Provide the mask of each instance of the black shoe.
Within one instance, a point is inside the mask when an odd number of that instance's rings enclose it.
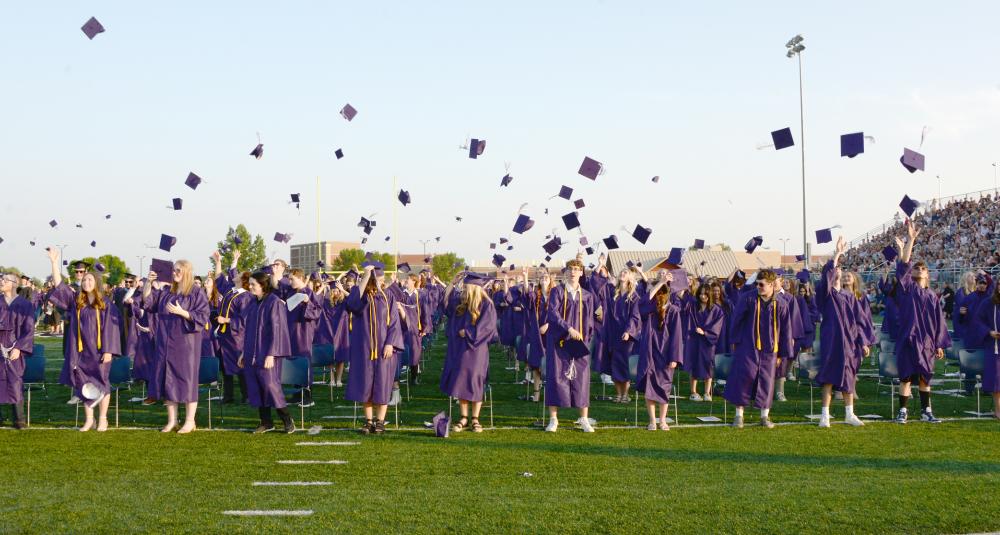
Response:
[[[19,430],[25,429],[27,427],[25,421],[21,420],[15,420],[13,425],[14,429]]]
[[[385,431],[385,424],[384,420],[376,420],[373,431],[371,431],[375,434],[383,434]]]
[[[302,391],[300,390],[292,395],[292,396],[288,401],[288,403],[293,404],[298,404],[302,402]]]
[[[261,423],[253,432],[253,434],[262,434],[274,430],[274,426],[273,423]]]
[[[301,401],[298,402],[302,407],[307,408],[311,407],[315,405],[315,403],[312,398],[310,391],[306,390],[304,396],[300,394]]]
[[[287,434],[291,434],[295,432],[296,428],[293,420],[289,418],[288,420],[284,422],[284,432]]]
[[[367,420],[366,422],[359,431],[363,435],[367,435],[372,433],[374,429],[374,424],[372,420]]]

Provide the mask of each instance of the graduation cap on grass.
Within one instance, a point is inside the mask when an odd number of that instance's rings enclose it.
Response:
[[[450,420],[445,411],[441,411],[432,418],[431,426],[435,432],[435,436],[441,438],[447,438],[449,435]]]

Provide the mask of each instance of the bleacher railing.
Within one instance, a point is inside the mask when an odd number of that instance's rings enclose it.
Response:
[[[959,284],[963,274],[970,271],[975,272],[981,270],[987,272],[995,279],[1000,275],[1000,266],[986,267],[988,266],[953,266],[953,267],[929,269],[931,283],[942,285],[949,282],[954,288]],[[860,277],[867,283],[876,282],[882,278],[886,272],[885,268],[878,270],[866,270],[858,272]],[[895,273],[894,267],[889,273]]]

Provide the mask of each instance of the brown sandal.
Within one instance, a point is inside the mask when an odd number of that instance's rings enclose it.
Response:
[[[463,417],[456,424],[452,426],[452,432],[457,433],[463,431],[468,424],[467,418]]]
[[[479,433],[483,432],[483,426],[482,426],[477,418],[473,418],[471,424],[471,428],[474,433]]]

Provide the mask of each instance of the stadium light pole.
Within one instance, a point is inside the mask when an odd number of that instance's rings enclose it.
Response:
[[[789,238],[779,238],[779,241],[781,241],[783,245],[782,255],[785,256],[787,255],[787,242],[791,239]]]
[[[807,259],[811,256],[809,250],[806,213],[806,192],[804,148],[804,116],[803,93],[803,85],[801,52],[805,50],[803,42],[804,38],[801,34],[797,34],[786,43],[786,57],[789,58],[797,57],[798,61],[800,107],[800,141],[801,163],[802,185],[802,220],[803,242],[803,253]]]
[[[997,169],[999,165],[1000,167],[1000,162],[993,162],[992,165],[994,169],[994,188],[996,192],[997,186]]]

